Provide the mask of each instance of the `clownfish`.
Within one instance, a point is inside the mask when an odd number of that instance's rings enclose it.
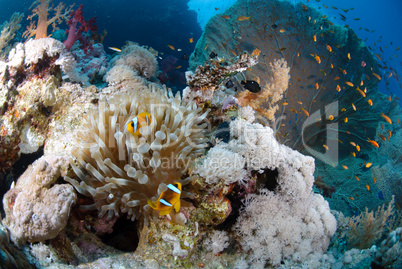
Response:
[[[143,126],[149,126],[151,122],[151,117],[150,113],[146,112],[143,112],[139,114],[129,122],[127,126],[127,129],[131,134],[136,135],[140,135],[139,129]]]
[[[152,201],[148,199],[147,201],[149,206],[154,209],[154,210],[159,211],[159,215],[164,216],[162,215],[167,215],[172,211],[173,207],[177,213],[180,209],[180,202],[181,190],[182,188],[180,183],[179,182],[175,182],[172,184],[168,184],[167,186],[167,190],[161,193],[157,201],[153,202]]]

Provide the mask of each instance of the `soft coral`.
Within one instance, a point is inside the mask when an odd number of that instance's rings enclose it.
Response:
[[[80,5],[79,8],[71,13],[71,19],[66,23],[71,27],[65,32],[69,34],[67,38],[64,42],[64,46],[65,44],[67,50],[70,50],[73,45],[75,41],[79,40],[83,46],[83,48],[86,52],[88,48],[91,48],[91,44],[87,37],[83,36],[82,33],[90,31],[97,32],[96,17],[92,18],[86,22],[83,16],[83,10],[82,12],[83,5]],[[82,24],[78,28],[78,23]]]
[[[32,4],[31,8],[36,5],[37,5],[33,10],[33,14],[26,19],[31,20],[31,22],[27,29],[22,36],[28,38],[35,36],[35,40],[36,39],[47,37],[47,29],[49,25],[52,25],[53,31],[58,30],[57,25],[64,21],[68,19],[68,13],[70,13],[72,6],[66,9],[64,3],[59,3],[57,7],[49,6],[52,0],[37,0]],[[32,20],[36,15],[38,18],[37,24]],[[50,18],[48,18],[49,12],[53,12],[55,14]]]

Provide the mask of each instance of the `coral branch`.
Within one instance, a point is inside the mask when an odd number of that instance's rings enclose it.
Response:
[[[49,25],[52,25],[53,31],[58,29],[57,25],[68,19],[71,12],[72,6],[65,8],[65,5],[63,3],[59,3],[55,9],[53,6],[48,7],[52,0],[37,0],[32,4],[31,8],[36,5],[38,5],[32,10],[33,14],[29,16],[28,15],[28,19],[32,21],[31,22],[27,29],[22,36],[28,39],[34,36],[36,40],[37,39],[47,37],[47,29]],[[32,19],[36,16],[38,16],[37,25]],[[48,15],[52,12],[54,12],[54,16],[48,19]]]

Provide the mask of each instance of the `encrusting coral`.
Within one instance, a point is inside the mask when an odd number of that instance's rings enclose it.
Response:
[[[201,109],[192,102],[183,104],[179,94],[174,97],[165,89],[157,88],[152,85],[148,87],[137,88],[134,92],[117,94],[106,103],[103,99],[99,103],[99,109],[90,112],[87,121],[84,131],[79,132],[77,139],[82,143],[71,153],[77,160],[71,164],[80,181],[70,178],[66,178],[81,194],[94,198],[95,204],[84,206],[85,209],[98,209],[100,218],[107,213],[108,218],[125,213],[133,220],[140,217],[145,208],[149,209],[147,199],[154,201],[158,198],[161,192],[166,191],[168,183],[179,182],[184,185],[188,183],[191,178],[181,179],[197,155],[204,152],[206,141],[204,133],[205,124],[201,124],[207,113],[200,115]],[[141,112],[148,112],[151,116],[150,126],[144,126],[140,128],[140,135],[133,135],[127,131],[126,125]],[[182,197],[186,197],[186,192],[182,191]]]

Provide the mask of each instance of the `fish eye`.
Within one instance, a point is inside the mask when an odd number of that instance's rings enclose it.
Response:
[[[132,121],[131,123],[131,127],[134,127],[134,123]]]
[[[177,189],[178,185],[179,184],[173,184],[173,187],[174,185]]]

